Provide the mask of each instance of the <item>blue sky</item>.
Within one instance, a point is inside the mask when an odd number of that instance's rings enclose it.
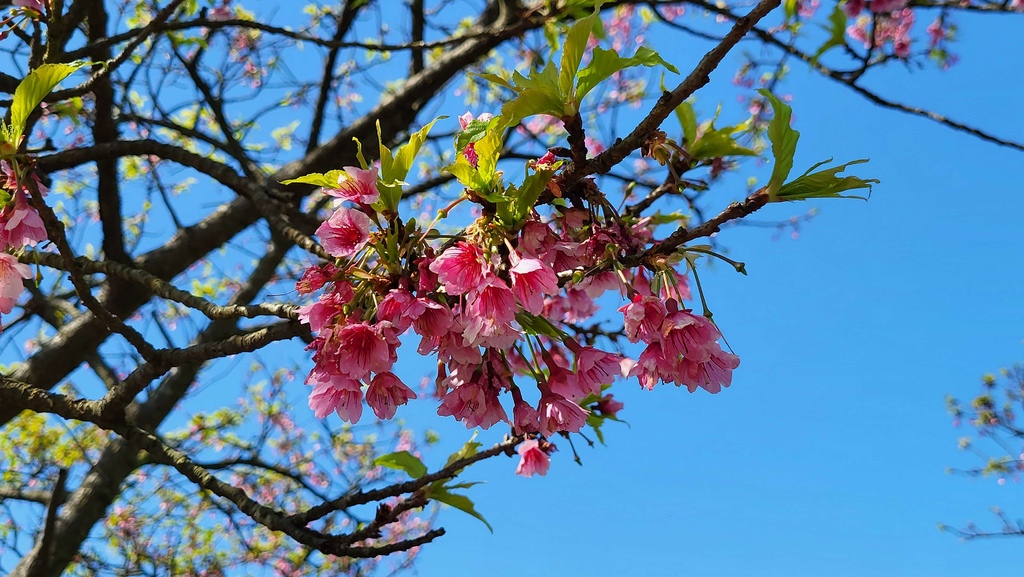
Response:
[[[579,448],[585,466],[575,466],[564,440],[546,479],[513,477],[514,460],[496,459],[468,471],[465,478],[489,482],[471,490],[478,507],[496,529],[492,536],[478,521],[451,509],[440,514],[448,535],[425,549],[418,566],[421,575],[633,575],[748,576],[941,576],[1019,570],[1019,543],[1001,540],[964,543],[936,528],[939,522],[961,527],[971,520],[996,528],[987,508],[996,505],[1023,516],[1019,485],[946,475],[945,467],[978,465],[971,455],[958,452],[955,441],[968,431],[954,429],[944,407],[944,395],[973,396],[981,374],[1024,359],[1024,305],[1021,301],[1024,199],[1018,174],[1024,156],[923,120],[878,107],[796,66],[779,91],[792,93],[797,127],[802,133],[795,171],[828,157],[872,159],[858,174],[881,179],[870,201],[818,201],[821,214],[801,227],[800,239],[771,240],[771,230],[733,227],[719,236],[732,257],[747,262],[747,278],[720,266],[702,275],[718,322],[743,362],[731,388],[714,397],[665,386],[647,394],[630,382],[617,386],[630,426],[607,427],[608,448]],[[959,17],[961,63],[947,71],[892,69],[871,77],[869,85],[895,100],[921,105],[1018,140],[1024,137],[1024,116],[1018,113],[1023,42],[1017,17]],[[715,85],[728,84],[736,59],[715,75],[702,101],[715,102]],[[810,206],[773,206],[758,219],[783,219]],[[456,424],[431,422],[452,443],[467,436]]]

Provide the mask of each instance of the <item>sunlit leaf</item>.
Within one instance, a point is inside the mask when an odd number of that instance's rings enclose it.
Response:
[[[798,178],[782,186],[774,198],[782,201],[806,200],[812,198],[857,198],[867,201],[867,197],[839,194],[846,191],[866,189],[870,192],[873,184],[879,183],[878,179],[864,179],[854,176],[839,177],[838,174],[844,171],[850,166],[868,162],[868,159],[859,159],[831,168],[812,172],[833,160],[829,159],[814,165]]]
[[[799,138],[799,132],[791,128],[790,124],[792,113],[791,108],[766,89],[761,89],[757,91],[770,102],[773,110],[773,117],[769,124],[767,133],[772,145],[772,152],[775,161],[772,174],[767,187],[769,197],[775,196],[788,176],[792,168],[796,148]]]
[[[400,451],[379,456],[372,461],[376,465],[406,472],[411,477],[415,479],[424,475],[427,471],[427,467],[423,464],[421,460],[407,451]]]
[[[645,47],[640,47],[632,57],[624,58],[620,56],[613,50],[605,50],[597,46],[594,50],[592,60],[579,74],[578,83],[575,94],[577,103],[582,99],[601,82],[617,72],[629,68],[639,66],[651,67],[660,65],[674,73],[678,74],[678,69],[666,61],[655,51]]]
[[[474,503],[467,496],[449,492],[448,488],[438,484],[431,485],[427,493],[428,498],[454,507],[476,518],[485,524],[489,530],[493,533],[493,528],[485,518],[480,513],[476,511]]]
[[[76,61],[68,64],[44,64],[33,70],[23,79],[16,89],[10,111],[10,123],[6,129],[8,141],[16,145],[20,140],[30,115],[48,94],[63,80],[79,69],[90,64],[90,62]]]

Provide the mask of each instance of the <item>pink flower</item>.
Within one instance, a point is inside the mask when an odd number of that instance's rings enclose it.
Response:
[[[388,294],[378,305],[375,317],[379,320],[391,322],[399,333],[403,333],[426,309],[425,305],[417,299],[405,288],[392,289]]]
[[[27,204],[27,200],[20,191],[14,194],[14,200],[0,212],[0,249],[6,246],[17,248],[32,246],[47,239],[47,233],[43,221],[35,209]]]
[[[14,0],[13,5],[16,7],[26,8],[34,11],[40,14],[44,13],[46,4],[45,0]]]
[[[467,343],[462,335],[465,325],[460,315],[453,318],[451,329],[440,336],[430,337],[424,336],[418,351],[422,354],[427,354],[436,347],[439,360],[445,362],[449,361],[468,364],[477,364],[481,362],[482,356],[479,347]]]
[[[466,382],[455,387],[445,394],[436,414],[443,416],[453,416],[458,420],[463,422],[467,428],[479,427],[486,429],[499,422],[508,420],[505,412],[498,400],[498,390],[484,386],[475,382]]]
[[[847,2],[843,5],[843,9],[847,16],[851,18],[856,17],[864,8],[865,4],[865,0],[847,0]]]
[[[556,393],[548,391],[542,395],[538,409],[539,417],[539,432],[545,436],[550,436],[557,432],[578,432],[586,422],[587,412],[574,402]]]
[[[661,299],[654,297],[644,297],[638,294],[633,297],[632,302],[618,309],[624,316],[624,330],[628,340],[633,343],[642,340],[649,343],[660,337],[659,330],[668,313],[664,303]]]
[[[511,326],[517,310],[513,293],[501,279],[491,276],[470,294],[465,316],[469,319],[464,328],[463,335],[469,345],[500,346],[506,342],[506,337],[515,331]]]
[[[619,411],[624,408],[624,404],[618,401],[614,400],[613,396],[610,394],[602,397],[597,404],[597,408],[603,415],[614,419]]]
[[[349,257],[360,251],[368,241],[371,221],[367,215],[361,211],[339,208],[334,214],[317,229],[316,234],[327,252],[336,257]]]
[[[423,309],[414,321],[414,331],[426,339],[431,339],[440,337],[449,332],[455,321],[452,311],[449,307],[427,298],[419,298],[418,303]]]
[[[589,395],[589,390],[584,387],[575,373],[565,367],[554,362],[554,359],[545,359],[549,370],[548,375],[548,385],[551,391],[569,399],[577,400]]]
[[[680,364],[679,384],[685,384],[690,392],[695,392],[698,387],[703,388],[713,395],[719,393],[723,387],[728,387],[731,383],[733,369],[738,367],[740,360],[736,355],[723,351],[717,343],[713,343],[708,352],[708,356],[702,359],[683,359]]]
[[[460,240],[456,245],[447,249],[429,265],[429,270],[437,274],[440,282],[444,284],[446,292],[451,295],[459,295],[464,294],[481,285],[489,273],[480,248]]]
[[[207,13],[208,19],[212,21],[224,21],[234,19],[234,14],[231,8],[227,5],[220,6],[210,9]]]
[[[397,376],[390,372],[386,372],[375,375],[366,392],[366,400],[377,417],[384,420],[394,417],[397,407],[405,404],[411,399],[416,398],[416,394],[400,380]]]
[[[416,260],[416,264],[418,273],[417,286],[417,292],[421,297],[436,291],[439,287],[438,276],[430,269],[433,259],[426,257],[422,257]]]
[[[620,356],[591,347],[582,347],[572,339],[566,339],[565,344],[574,354],[576,361],[576,373],[580,389],[595,394],[601,394],[602,385],[611,384],[620,372]]]
[[[558,238],[548,225],[537,220],[531,219],[526,221],[521,231],[520,236],[519,248],[523,254],[529,255],[535,257],[539,257],[551,250]]]
[[[340,373],[354,379],[362,379],[368,376],[370,372],[381,373],[389,371],[397,359],[395,351],[398,339],[390,340],[384,330],[389,329],[394,332],[392,324],[384,321],[371,327],[367,322],[346,325],[338,330],[335,338],[337,346],[336,357]]]
[[[360,419],[362,412],[362,399],[363,395],[360,383],[356,380],[341,376],[315,371],[310,374],[310,379],[314,384],[314,388],[309,398],[309,405],[317,418],[323,418],[335,411],[341,419],[355,424]]]
[[[531,477],[535,474],[543,476],[548,472],[550,464],[550,457],[540,447],[539,441],[535,439],[529,439],[522,442],[517,451],[522,458],[516,469],[516,474],[526,477]]]
[[[568,306],[564,317],[565,322],[572,323],[576,323],[588,319],[595,314],[598,310],[597,306],[585,290],[574,289],[565,290],[565,292]]]
[[[354,295],[349,283],[336,283],[333,290],[321,295],[317,302],[298,308],[299,321],[309,325],[313,331],[319,333],[339,316],[343,315],[343,307],[349,304]]]
[[[678,364],[680,358],[686,357],[695,360],[701,360],[707,358],[708,352],[722,335],[712,322],[703,316],[698,316],[686,311],[679,311],[669,315],[666,319],[661,330],[663,339],[662,348],[666,355],[666,359],[674,365]]]
[[[559,292],[558,280],[552,268],[537,258],[519,258],[514,252],[511,256],[513,260],[513,265],[510,270],[510,276],[512,283],[512,289],[515,296],[525,310],[536,315],[541,314],[543,307],[544,295],[553,295]]]
[[[647,390],[652,390],[660,381],[673,382],[675,369],[674,365],[667,360],[663,351],[661,342],[654,342],[649,345],[640,356],[627,375],[637,377],[642,387]]]
[[[308,294],[320,289],[337,274],[338,269],[333,263],[328,263],[322,266],[312,266],[306,269],[300,279],[296,283],[296,290],[301,294]]]
[[[517,434],[523,434],[532,432],[536,432],[539,428],[539,416],[536,410],[522,399],[522,397],[516,394],[518,390],[514,389],[513,397],[519,396],[515,401],[513,411],[513,425]]]
[[[868,7],[871,11],[877,14],[881,14],[890,13],[903,8],[908,4],[908,0],[870,0]]]
[[[338,187],[334,189],[325,188],[324,192],[328,195],[362,204],[371,204],[379,200],[379,191],[377,187],[378,169],[375,165],[369,169],[360,169],[353,167],[344,167],[344,173],[338,179]]]
[[[15,257],[5,252],[0,252],[0,313],[10,313],[15,305],[18,298],[24,289],[22,279],[29,279],[33,276],[29,266],[19,263]]]

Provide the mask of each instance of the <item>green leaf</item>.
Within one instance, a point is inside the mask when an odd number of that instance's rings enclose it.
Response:
[[[471,457],[477,454],[482,444],[475,441],[478,431],[474,431],[474,432],[470,439],[457,451],[451,454],[446,462],[445,467],[447,467],[460,460]],[[462,470],[461,469],[455,473],[457,474]],[[455,486],[451,486],[450,488],[455,488]]]
[[[477,169],[481,179],[489,190],[481,190],[480,193],[486,193],[493,189],[495,184],[497,174],[496,167],[503,144],[501,131],[497,130],[493,130],[481,138],[475,143],[474,148],[478,158]]]
[[[575,78],[585,52],[587,44],[599,15],[595,13],[577,21],[568,31],[563,46],[558,83],[558,88],[561,95],[567,100],[571,98]]]
[[[503,118],[502,127],[513,126],[523,119],[538,114],[546,114],[560,118],[564,116],[566,104],[565,99],[559,91],[557,70],[550,64],[534,77],[525,77],[516,71],[513,75],[513,81],[516,85],[517,97],[503,105],[501,116]]]
[[[786,21],[792,20],[796,15],[797,11],[797,0],[784,0],[783,5],[784,13]]]
[[[688,152],[697,159],[707,159],[732,156],[757,156],[756,152],[740,145],[732,136],[746,131],[748,127],[746,123],[734,126],[728,126],[716,130],[712,120],[699,139],[687,148]]]
[[[409,476],[415,479],[422,477],[427,471],[427,467],[423,464],[421,460],[407,451],[400,451],[376,457],[373,462],[376,465],[406,472]]]
[[[293,179],[281,181],[281,184],[307,184],[319,187],[334,189],[338,187],[339,178],[346,173],[341,170],[333,170],[323,174],[315,173],[306,175]]]
[[[381,166],[380,173],[381,180],[386,182],[391,179],[389,177],[392,171],[392,166],[394,163],[394,157],[391,150],[383,143],[381,129],[379,119],[376,123],[379,145],[379,158]]]
[[[684,138],[687,147],[691,146],[696,142],[697,126],[696,115],[692,105],[685,101],[676,108],[675,112],[680,123]]]
[[[541,170],[526,177],[522,185],[518,187],[511,185],[505,193],[504,198],[497,208],[497,217],[512,231],[518,231],[552,178],[554,171],[548,170]]]
[[[565,110],[565,103],[556,96],[532,89],[522,91],[515,99],[503,104],[501,116],[504,120],[504,126],[515,126],[522,120],[531,116],[543,114],[561,118]]]
[[[483,516],[475,510],[474,503],[467,496],[449,492],[448,488],[438,484],[430,485],[427,496],[429,498],[456,508],[478,519],[485,524],[491,533],[493,533],[493,528]]]
[[[439,120],[447,118],[446,116],[440,116],[432,121],[416,132],[411,135],[408,142],[400,147],[395,154],[394,162],[391,168],[391,173],[383,174],[382,177],[385,181],[400,181],[406,178],[415,160],[415,158],[425,141],[430,130],[435,123]]]
[[[475,119],[469,122],[464,130],[458,133],[455,140],[455,146],[456,150],[461,151],[467,146],[483,138],[492,127],[496,127],[500,123],[500,119],[496,117],[486,122]]]
[[[594,414],[589,414],[586,421],[587,425],[591,427],[595,433],[598,440],[603,446],[607,446],[601,428],[605,421],[606,417]]]
[[[470,73],[469,76],[475,76],[508,89],[515,90],[517,89],[511,82],[511,81],[496,74],[490,73]]]
[[[822,28],[830,32],[830,38],[816,51],[811,60],[811,65],[816,65],[820,57],[827,51],[834,47],[847,45],[845,40],[847,23],[847,16],[839,4],[837,4],[829,17],[829,26]]]
[[[366,160],[364,155],[361,141],[358,138],[354,137],[352,139],[355,143],[357,148],[356,157],[360,165],[361,169],[365,170],[369,168],[369,165]]]
[[[677,68],[663,59],[657,52],[646,47],[640,47],[632,57],[624,58],[620,56],[613,50],[605,50],[597,46],[594,50],[592,61],[579,74],[578,83],[575,94],[575,101],[579,102],[601,82],[616,73],[624,69],[638,66],[653,67],[659,64],[674,73],[679,73]]]
[[[798,178],[782,186],[774,198],[780,201],[789,201],[804,200],[812,198],[855,198],[867,201],[867,197],[839,194],[851,190],[868,189],[869,195],[873,184],[879,183],[878,179],[864,179],[854,176],[839,177],[838,174],[844,171],[850,166],[868,162],[868,159],[859,159],[831,168],[813,172],[818,168],[833,161],[829,159],[814,165]]]
[[[554,339],[561,340],[565,338],[566,334],[553,325],[550,321],[542,317],[534,315],[525,311],[522,311],[515,314],[516,321],[520,324],[520,326],[530,334],[537,335],[544,335]]]
[[[456,162],[441,169],[451,174],[464,186],[471,189],[476,190],[481,184],[479,180],[477,171],[461,153],[456,159]]]
[[[8,142],[18,145],[30,115],[48,94],[63,80],[79,69],[90,64],[89,62],[77,61],[67,64],[44,64],[33,70],[23,79],[16,89],[10,111],[11,120],[5,131]]]
[[[796,148],[800,133],[790,127],[790,122],[792,113],[791,108],[766,89],[759,89],[759,93],[769,100],[773,110],[773,117],[769,125],[767,133],[772,145],[772,151],[775,163],[772,174],[767,187],[767,192],[770,198],[774,198],[791,171]]]

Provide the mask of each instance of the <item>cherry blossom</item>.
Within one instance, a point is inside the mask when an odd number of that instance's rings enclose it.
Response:
[[[334,214],[317,229],[316,233],[320,238],[325,250],[333,256],[340,257],[348,257],[357,253],[365,246],[369,239],[369,230],[371,222],[368,216],[361,211],[343,208],[339,208]]]

